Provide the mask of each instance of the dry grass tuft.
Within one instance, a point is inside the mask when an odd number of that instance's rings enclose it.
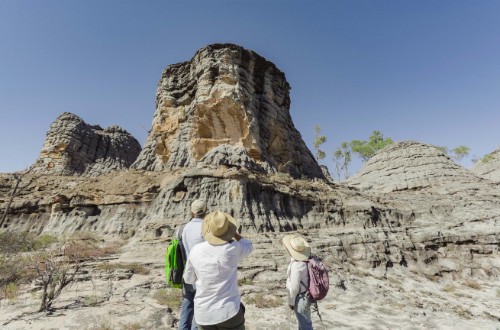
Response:
[[[182,289],[168,288],[166,289],[161,289],[155,292],[153,297],[157,302],[158,304],[170,307],[171,308],[178,307],[181,305],[182,299]]]
[[[456,288],[452,285],[446,285],[442,290],[446,292],[450,293],[454,292]]]
[[[281,298],[276,297],[274,296],[262,293],[256,293],[256,294],[249,296],[246,297],[246,303],[255,305],[258,308],[273,308],[281,306],[284,304]]]
[[[130,271],[134,274],[148,275],[150,273],[150,269],[147,267],[138,263],[103,263],[96,266],[97,269],[102,270],[108,272],[113,272],[116,270],[121,269]]]

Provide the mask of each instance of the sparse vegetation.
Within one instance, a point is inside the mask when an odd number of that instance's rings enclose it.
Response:
[[[327,139],[325,135],[320,135],[321,131],[321,129],[320,125],[316,125],[315,127],[315,131],[313,144],[316,151],[315,156],[318,161],[324,158],[325,158],[326,155],[324,151],[320,149],[321,145],[323,145],[327,140]]]
[[[494,158],[492,154],[488,154],[481,158],[481,162],[483,163],[487,163],[491,161]]]
[[[246,303],[255,305],[258,308],[273,308],[278,307],[283,305],[284,303],[281,298],[267,294],[261,293],[257,293],[249,296],[246,296]]]
[[[446,292],[450,293],[454,292],[456,288],[452,285],[446,285],[442,290]]]
[[[116,251],[116,247],[111,249],[106,246],[99,246],[95,240],[89,241],[84,241],[73,238],[69,240],[58,242],[53,236],[47,235],[36,237],[27,233],[17,233],[6,231],[0,233],[0,298],[12,300],[16,297],[20,286],[34,281],[41,291],[40,295],[41,299],[39,311],[50,310],[54,301],[59,297],[63,290],[73,282],[80,269],[85,263],[107,255],[112,251]]]
[[[358,140],[354,140],[349,143],[349,145],[353,153],[357,154],[361,159],[365,162],[371,158],[375,153],[383,148],[388,145],[393,143],[393,140],[390,138],[384,138],[382,133],[380,131],[374,130],[368,141]]]
[[[333,157],[335,165],[335,172],[334,176],[337,176],[339,181],[341,181],[341,178],[347,179],[349,176],[349,171],[348,169],[352,159],[351,154],[351,148],[347,142],[342,142],[340,147],[334,152]]]
[[[104,263],[97,265],[96,269],[102,270],[108,272],[113,272],[113,271],[121,269],[130,271],[134,274],[148,275],[150,273],[150,269],[147,267],[138,263]]]
[[[181,305],[182,299],[182,290],[174,288],[168,288],[164,289],[161,289],[155,292],[153,297],[157,302],[158,304],[170,307],[177,307]]]
[[[121,324],[120,330],[138,330],[142,329],[141,323],[137,322],[131,322],[133,323],[129,323]]]
[[[253,283],[252,279],[242,278],[240,279],[238,279],[238,286],[247,285],[252,285]]]

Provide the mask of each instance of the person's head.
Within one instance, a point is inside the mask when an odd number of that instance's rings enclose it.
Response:
[[[294,234],[292,235],[286,235],[282,241],[285,248],[293,259],[297,261],[306,261],[309,257],[311,253],[311,249],[309,244],[304,237],[298,234]]]
[[[193,201],[191,205],[191,212],[193,217],[203,218],[205,215],[207,211],[207,207],[205,201],[201,199],[197,199]]]
[[[202,227],[202,234],[206,241],[212,245],[221,245],[226,243],[231,240],[234,236],[237,229],[236,225],[236,221],[233,217],[226,213],[217,210],[206,215],[203,222]]]

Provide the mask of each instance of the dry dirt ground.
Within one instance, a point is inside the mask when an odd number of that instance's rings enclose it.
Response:
[[[175,329],[179,313],[178,297],[179,290],[166,289],[164,278],[164,242],[154,241],[128,243],[120,253],[99,262],[121,265],[115,268],[99,268],[97,264],[88,265],[78,280],[62,294],[55,305],[55,311],[49,314],[35,312],[39,305],[39,292],[27,289],[15,299],[0,301],[0,329],[120,329],[127,330],[150,329]],[[313,313],[314,329],[500,329],[500,283],[496,281],[439,279],[417,276],[403,269],[389,273],[386,277],[370,271],[359,270],[354,272],[336,271],[331,274],[331,290],[326,299],[318,303],[322,321]],[[248,281],[241,283],[240,290],[247,309],[246,318],[246,329],[297,329],[296,323],[284,300],[285,265],[279,265],[275,275],[283,285],[278,285],[278,289],[267,289],[266,280],[261,278],[259,283]],[[146,274],[135,273],[127,269],[126,264],[138,264],[150,271]],[[165,296],[166,292],[175,297]],[[270,276],[269,282],[276,280]]]

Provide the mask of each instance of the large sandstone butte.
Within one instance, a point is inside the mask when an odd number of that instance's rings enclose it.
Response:
[[[254,52],[235,45],[227,44],[213,44],[200,49],[190,61],[168,66],[164,71],[158,85],[153,126],[144,148],[133,167],[138,169],[155,170],[173,169],[199,166],[203,167],[224,165],[240,167],[269,174],[278,172],[287,173],[294,177],[323,178],[322,171],[303,141],[299,132],[295,129],[289,113],[290,103],[289,91],[290,87],[283,73],[272,63]]]
[[[65,112],[52,123],[47,133],[45,142],[38,158],[32,170],[33,173],[92,176],[96,176],[118,170],[127,169],[135,161],[141,150],[139,142],[126,131],[116,125],[103,129],[97,125],[89,125],[76,115]]]
[[[150,136],[133,169],[91,178],[59,175],[26,176],[27,187],[13,200],[10,214],[0,226],[5,229],[57,234],[87,231],[110,237],[120,237],[134,244],[164,243],[173,233],[177,225],[190,219],[189,205],[196,198],[206,199],[210,209],[220,209],[230,213],[239,220],[238,229],[245,235],[253,235],[259,247],[242,268],[243,274],[264,286],[283,285],[276,279],[287,261],[278,243],[284,232],[300,230],[309,237],[314,248],[328,263],[344,270],[369,269],[384,275],[396,270],[441,277],[470,277],[499,279],[500,273],[498,250],[500,242],[500,187],[455,164],[436,148],[414,142],[395,143],[373,157],[360,172],[345,184],[335,184],[323,179],[320,168],[294,128],[289,115],[288,85],[282,73],[272,64],[256,54],[234,45],[213,45],[200,49],[191,61],[167,67],[158,88],[157,107]],[[1,178],[0,203],[4,208],[9,200],[7,193],[14,182],[8,175]]]

